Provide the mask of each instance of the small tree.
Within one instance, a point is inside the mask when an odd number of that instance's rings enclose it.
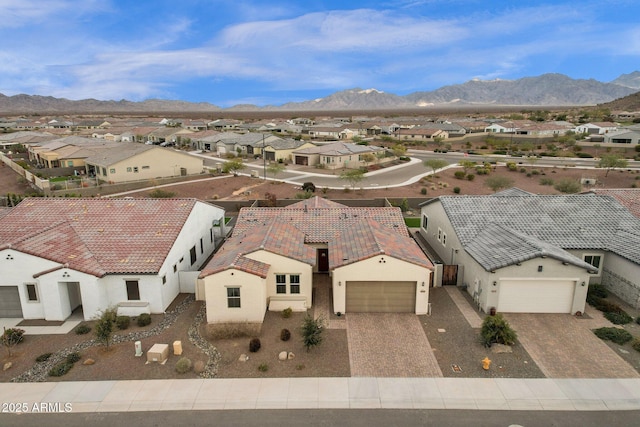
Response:
[[[267,168],[267,172],[272,175],[274,179],[281,173],[285,170],[285,168],[284,164],[276,162],[272,162]]]
[[[407,150],[407,149],[404,145],[400,144],[396,144],[392,147],[392,151],[395,157],[401,157],[405,155]]]
[[[626,167],[628,163],[626,159],[618,155],[614,154],[603,154],[598,164],[599,167],[606,169],[605,178],[611,170],[618,168],[622,168]]]
[[[434,176],[436,172],[436,171],[449,165],[449,164],[450,163],[443,159],[433,158],[435,159],[428,159],[424,161],[424,165],[432,169]]]
[[[222,171],[225,173],[234,173],[234,174],[241,170],[245,168],[245,166],[242,161],[241,159],[232,159],[227,161],[223,164]]]
[[[511,187],[513,184],[513,179],[504,176],[494,175],[487,178],[485,182],[487,186],[495,192],[499,190]]]
[[[314,319],[314,318],[307,314],[304,319],[302,329],[303,344],[308,352],[311,347],[320,345],[323,339],[322,332],[325,330],[323,318]]]
[[[481,342],[486,347],[490,347],[493,343],[508,345],[513,345],[517,338],[517,334],[511,327],[507,321],[502,315],[498,313],[492,316],[490,315],[485,318],[482,324],[481,331]]]
[[[8,356],[12,356],[12,348],[24,340],[23,335],[25,331],[21,329],[17,328],[13,328],[7,329],[5,326],[1,339],[2,345],[6,347],[8,352]]]
[[[580,192],[582,188],[580,182],[569,178],[565,178],[558,181],[554,186],[557,191],[568,194],[574,194]]]
[[[365,153],[360,156],[361,157],[361,161],[363,162],[365,166],[375,161],[376,160],[376,156],[372,153]]]
[[[473,170],[475,168],[476,164],[476,162],[468,160],[464,160],[459,162],[459,165],[463,168],[464,174],[465,175],[467,174],[469,170]]]
[[[355,188],[355,185],[362,181],[364,178],[365,171],[358,169],[349,169],[344,171],[340,174],[339,179],[346,181],[350,184],[352,188]]]
[[[95,329],[96,339],[103,344],[108,348],[110,344],[117,316],[116,308],[109,308],[102,312],[95,325]]]

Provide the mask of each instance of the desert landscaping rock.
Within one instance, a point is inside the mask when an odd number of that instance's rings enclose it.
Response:
[[[287,359],[290,360],[294,359],[295,358],[295,354],[293,352],[289,352],[287,356]]]
[[[8,362],[3,365],[3,371],[6,371],[12,367],[12,362]]]
[[[281,353],[280,351],[278,358],[280,361],[284,361],[287,360],[288,354],[286,351],[282,351]]]
[[[89,358],[84,361],[83,360],[83,365],[93,365],[95,364],[95,360],[91,358]]]
[[[491,352],[495,354],[512,353],[513,353],[513,349],[510,346],[502,344],[492,344],[491,347]]]
[[[249,359],[247,355],[243,353],[243,354],[240,355],[238,360],[241,362],[245,362]]]

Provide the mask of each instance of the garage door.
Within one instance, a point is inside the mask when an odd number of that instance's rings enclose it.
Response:
[[[20,298],[17,286],[5,286],[0,288],[0,318],[21,318],[23,313],[21,307]]]
[[[575,281],[567,280],[500,280],[500,285],[497,311],[502,312],[539,313],[570,313],[571,311],[575,288]]]
[[[403,312],[414,313],[416,300],[416,282],[403,282],[399,281],[389,282],[363,281],[346,281],[346,313],[361,312]]]
[[[295,164],[300,165],[304,165],[308,166],[308,157],[304,156],[295,156]]]

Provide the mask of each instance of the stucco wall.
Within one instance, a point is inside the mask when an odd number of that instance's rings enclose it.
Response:
[[[155,148],[131,157],[115,164],[106,167],[107,176],[102,175],[102,167],[99,177],[102,180],[116,183],[136,180],[151,179],[159,177],[181,176],[181,168],[186,168],[186,175],[200,174],[203,170],[203,159],[170,149]],[[115,169],[115,173],[111,173],[111,169]],[[136,167],[139,172],[134,172]],[[127,171],[129,167],[132,171]]]
[[[454,231],[442,206],[439,202],[434,202],[422,207],[421,212],[421,225],[420,232],[444,263],[448,265],[461,263],[459,258],[463,251],[462,246]],[[426,215],[428,218],[427,230],[423,228],[424,221],[422,217]],[[446,241],[444,245],[442,242],[442,237],[446,234]],[[438,230],[441,230],[440,240],[438,240]],[[439,282],[436,286],[440,286]]]
[[[417,281],[416,298],[416,314],[426,314],[428,309],[429,293],[429,280],[431,272],[429,269],[385,255],[381,255],[334,269],[332,273],[333,305],[334,313],[346,313],[346,281]]]
[[[262,323],[267,308],[266,279],[235,269],[230,269],[206,277],[202,279],[206,300],[207,323]],[[229,308],[227,302],[227,287],[240,287],[241,308]]]

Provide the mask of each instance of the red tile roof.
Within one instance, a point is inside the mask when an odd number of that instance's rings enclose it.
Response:
[[[591,192],[601,195],[610,196],[617,200],[622,205],[628,209],[634,216],[640,218],[640,189],[595,189]]]
[[[5,215],[0,225],[0,249],[10,248],[69,266],[74,269],[100,277],[106,274],[129,273],[152,274],[158,272],[197,201],[196,199],[74,199],[28,198]]]

